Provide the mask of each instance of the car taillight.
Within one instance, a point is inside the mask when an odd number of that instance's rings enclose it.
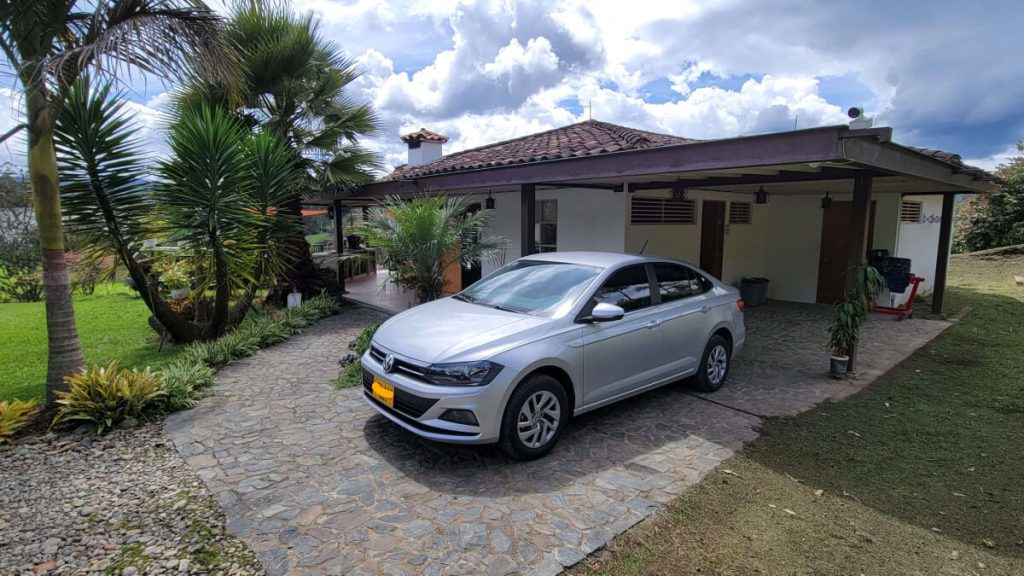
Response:
[[[745,306],[743,299],[738,299],[736,303],[740,311],[743,311]]]

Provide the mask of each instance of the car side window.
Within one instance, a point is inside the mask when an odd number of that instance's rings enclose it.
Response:
[[[612,275],[596,292],[594,297],[597,302],[613,304],[621,307],[627,312],[651,306],[650,285],[645,265],[634,265],[622,269]]]
[[[655,264],[654,268],[662,303],[666,303],[694,295],[694,279],[687,268],[679,265],[665,264]],[[696,293],[700,294],[699,289]]]
[[[662,263],[655,263],[654,268],[662,303],[665,303],[702,294],[710,288],[710,282],[697,272],[685,266],[681,265]]]
[[[702,274],[692,269],[689,269],[690,274],[694,276],[697,281],[697,285],[700,288],[699,293],[705,293],[711,291],[714,285],[711,280]]]

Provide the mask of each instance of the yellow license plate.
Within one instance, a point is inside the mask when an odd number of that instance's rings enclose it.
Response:
[[[389,407],[394,408],[394,402],[395,390],[393,386],[374,378],[371,389],[374,397]]]

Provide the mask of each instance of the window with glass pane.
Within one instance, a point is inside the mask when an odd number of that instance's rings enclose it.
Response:
[[[662,302],[668,302],[696,295],[702,293],[700,282],[695,273],[684,266],[668,264],[654,264],[655,274],[657,279]]]
[[[535,245],[538,252],[552,252],[557,250],[557,200],[541,200],[536,202],[536,215],[537,221],[535,239]]]
[[[647,307],[651,305],[650,285],[648,279],[645,265],[635,265],[620,270],[607,280],[595,294],[595,298],[598,302],[613,304],[621,307],[627,312]]]

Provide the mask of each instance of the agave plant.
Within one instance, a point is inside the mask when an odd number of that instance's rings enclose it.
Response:
[[[489,222],[491,212],[487,210],[469,213],[472,200],[464,196],[415,197],[407,202],[397,197],[389,197],[381,205],[371,208],[362,224],[354,232],[366,239],[368,245],[376,249],[380,261],[388,267],[393,281],[404,284],[414,289],[420,302],[427,302],[441,297],[444,289],[444,270],[453,264],[471,265],[483,261],[495,263],[500,260],[506,245],[504,238],[485,235],[476,242],[465,241]]]

